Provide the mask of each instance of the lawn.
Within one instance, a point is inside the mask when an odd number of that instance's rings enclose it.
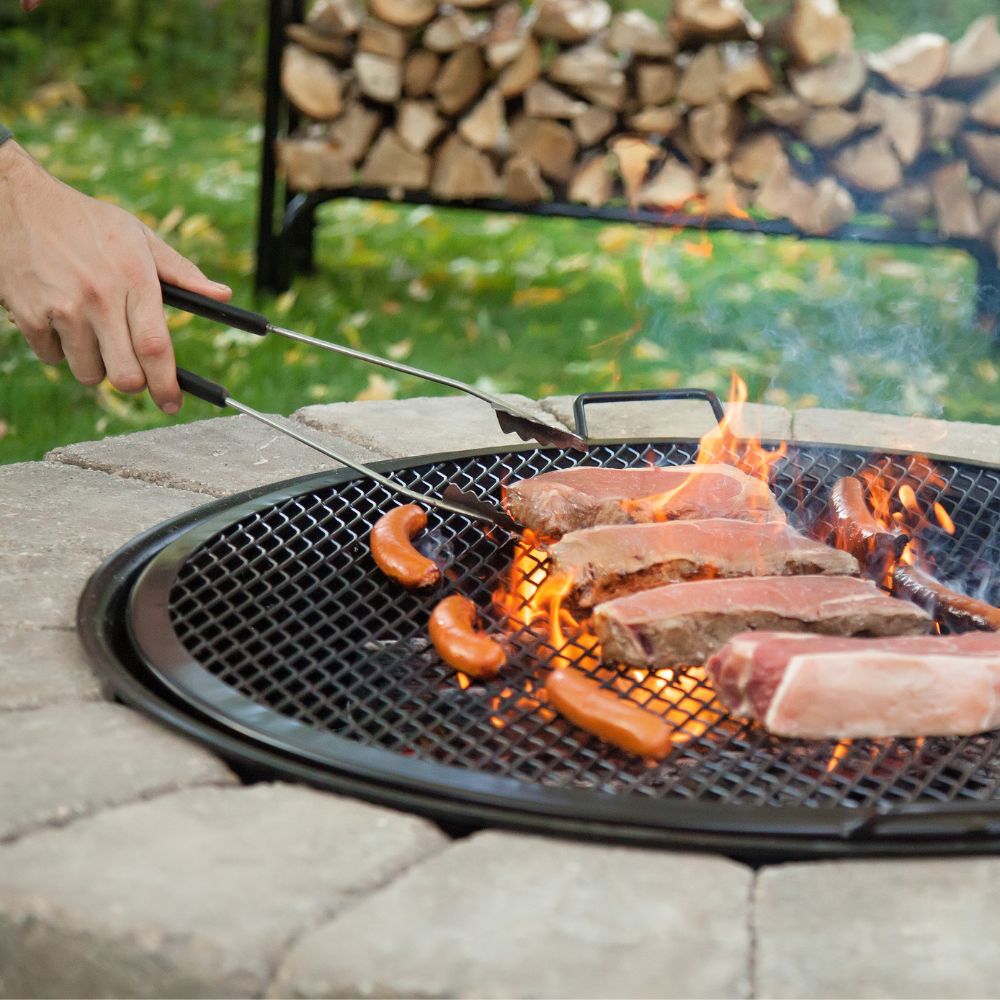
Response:
[[[733,370],[748,380],[752,399],[794,406],[822,405],[1000,423],[1000,359],[973,322],[974,266],[964,255],[950,252],[660,231],[557,220],[548,221],[347,201],[322,208],[317,272],[282,297],[262,296],[255,305],[281,324],[499,390],[535,396],[599,389],[698,386],[724,391]],[[210,274],[233,285],[237,303],[251,305],[259,130],[250,111],[237,118],[190,112],[163,115],[66,110],[31,101],[0,110],[25,144],[59,177],[92,194],[115,201],[139,215]],[[265,410],[288,413],[305,403],[434,393],[434,386],[275,340],[265,341],[180,314],[170,315],[179,363],[225,383],[236,397]],[[65,369],[40,366],[11,326],[0,323],[0,462],[36,459],[58,444],[168,424],[145,398],[77,386]],[[207,405],[188,400],[179,420],[212,415]],[[873,13],[858,32],[871,39],[888,30]]]

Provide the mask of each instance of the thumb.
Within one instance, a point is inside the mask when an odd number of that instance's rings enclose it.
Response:
[[[146,236],[160,279],[222,302],[228,301],[232,296],[232,291],[227,285],[210,280],[197,266],[151,232],[147,232]]]

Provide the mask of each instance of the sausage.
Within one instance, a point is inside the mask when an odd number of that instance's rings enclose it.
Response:
[[[495,676],[506,662],[506,654],[501,644],[476,630],[477,609],[473,602],[462,595],[453,595],[442,599],[432,611],[429,622],[429,634],[434,647],[445,662],[456,669],[478,679],[487,679]]]
[[[574,669],[554,669],[548,676],[545,687],[550,705],[573,724],[607,742],[629,752],[658,760],[664,758],[672,749],[670,728],[664,719],[625,699]]]
[[[838,480],[831,489],[830,500],[834,545],[852,554],[869,573],[882,577],[890,564],[897,561],[910,540],[909,535],[896,528],[887,528],[879,523],[868,508],[863,481],[856,477],[845,477]]]
[[[940,622],[961,630],[1000,631],[1000,609],[986,603],[951,590],[926,573],[915,567],[901,564],[893,570],[893,591],[905,596],[931,614]]]
[[[410,540],[427,525],[426,512],[416,504],[407,504],[394,509],[382,516],[371,529],[370,540],[371,552],[376,563],[385,575],[409,588],[433,587],[440,579],[442,573],[434,562],[417,551]]]

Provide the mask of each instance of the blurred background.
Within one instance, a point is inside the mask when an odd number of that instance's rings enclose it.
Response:
[[[818,405],[1000,423],[1000,359],[973,319],[974,267],[961,253],[643,230],[639,228],[343,201],[322,208],[317,272],[283,295],[254,298],[253,279],[266,2],[245,0],[49,0],[33,15],[24,15],[17,0],[0,0],[0,118],[52,173],[81,190],[130,209],[212,276],[233,286],[237,303],[257,307],[282,324],[500,390],[535,396],[599,389],[696,385],[724,392],[734,369],[748,382],[752,399],[796,407]],[[426,394],[431,386],[174,314],[169,316],[179,362],[227,385],[236,396],[264,410],[287,413],[307,403]],[[39,365],[14,329],[0,320],[0,462],[35,459],[60,444],[169,423],[145,398],[78,386],[65,368]],[[955,40],[974,18],[997,8],[981,0],[884,0],[879,4],[841,0],[855,27],[857,47],[879,49],[919,30],[936,30]],[[782,0],[751,0],[748,5],[761,20],[781,12]],[[179,420],[212,416],[210,407],[188,400]],[[662,18],[666,3],[613,3],[613,7],[639,6]]]

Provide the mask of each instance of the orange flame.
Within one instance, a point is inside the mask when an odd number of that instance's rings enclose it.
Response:
[[[851,744],[851,740],[841,740],[835,745],[827,762],[826,767],[827,772],[833,772],[838,766],[841,760],[845,758],[849,751]]]

